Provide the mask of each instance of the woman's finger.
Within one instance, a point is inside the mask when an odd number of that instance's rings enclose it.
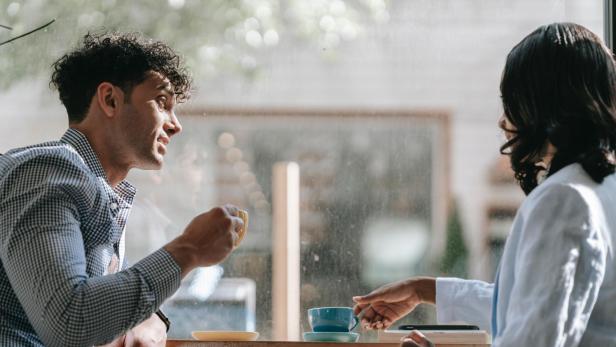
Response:
[[[405,337],[405,338],[402,339],[401,347],[422,347],[422,346],[418,344],[413,340]]]
[[[424,335],[419,331],[417,330],[412,330],[404,339],[403,337],[403,341],[408,340],[410,340],[414,342],[417,346],[422,347],[434,347],[434,344]]]
[[[355,315],[359,315],[365,308],[369,306],[369,304],[356,304],[353,309]]]
[[[383,329],[383,317],[379,314],[377,314],[373,320],[373,329],[379,329],[377,330]]]
[[[369,329],[370,329],[370,326],[373,322],[377,314],[377,313],[372,307],[371,305],[364,310],[364,313],[361,321],[362,325],[362,327]]]
[[[385,299],[388,293],[388,291],[385,287],[381,287],[364,296],[356,296],[352,298],[353,301],[360,304],[364,304],[373,302],[378,301],[387,301],[383,299]]]

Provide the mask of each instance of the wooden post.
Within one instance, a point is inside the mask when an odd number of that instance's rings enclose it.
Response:
[[[277,341],[300,341],[300,240],[299,217],[299,165],[294,162],[281,162],[274,165],[272,179],[273,237],[272,252],[273,264],[272,275],[273,279],[272,294],[273,339]]]

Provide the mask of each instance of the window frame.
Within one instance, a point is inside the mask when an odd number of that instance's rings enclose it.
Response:
[[[614,17],[616,17],[616,7],[614,7],[613,0],[604,0],[604,40],[606,45],[614,52],[614,39],[616,35],[614,24]]]
[[[453,199],[451,188],[451,150],[450,145],[452,141],[452,115],[450,110],[441,108],[403,108],[399,109],[383,108],[364,108],[360,109],[348,108],[330,108],[308,107],[304,108],[274,107],[223,107],[198,105],[194,106],[183,107],[180,112],[180,117],[192,118],[207,117],[257,117],[261,116],[272,117],[360,117],[377,117],[386,119],[409,118],[422,122],[435,123],[440,130],[434,149],[436,153],[440,153],[433,167],[435,174],[434,196],[440,196],[445,198],[433,200],[432,210],[436,212],[431,216],[431,223],[436,233],[437,241],[432,243],[430,251],[434,254],[441,255],[445,248],[446,228],[446,221],[452,209]]]

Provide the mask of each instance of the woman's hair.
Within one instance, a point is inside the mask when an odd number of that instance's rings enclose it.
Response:
[[[509,155],[516,180],[527,195],[537,186],[537,174],[543,169],[534,165],[545,155],[547,141],[556,147],[556,154],[552,160],[548,176],[571,163],[579,163],[593,180],[599,183],[616,169],[613,160],[616,142],[616,68],[612,54],[596,35],[582,26],[571,23],[554,23],[539,28],[526,37],[510,51],[507,57],[500,87],[505,116],[515,128],[513,137],[501,147],[501,152]]]

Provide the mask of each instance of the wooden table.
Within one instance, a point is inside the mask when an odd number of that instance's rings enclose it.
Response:
[[[166,346],[169,347],[342,347],[351,345],[365,347],[399,347],[400,343],[339,343],[317,342],[291,342],[269,341],[239,342],[203,342],[191,340],[168,340]],[[437,344],[436,347],[488,347],[491,345],[483,344],[466,344],[462,345],[458,344]]]

